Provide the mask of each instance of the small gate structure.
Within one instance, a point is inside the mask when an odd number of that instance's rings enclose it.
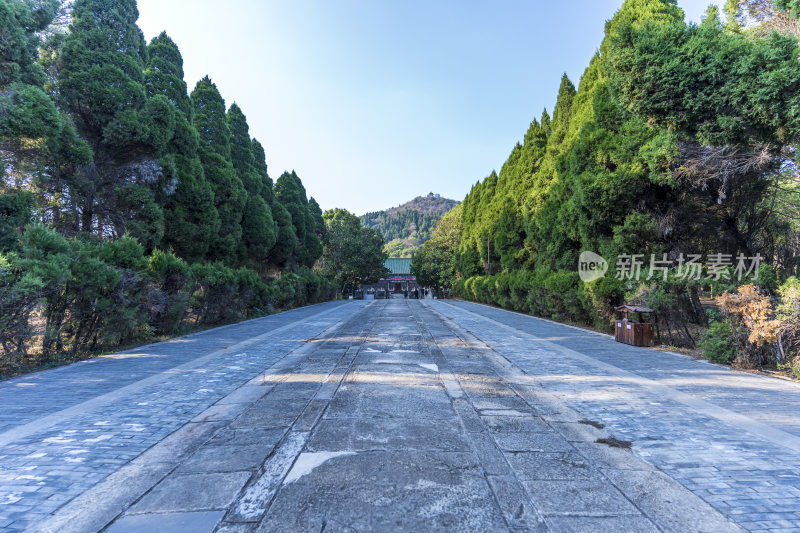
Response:
[[[654,324],[649,322],[642,322],[642,314],[649,314],[654,310],[644,307],[624,304],[615,308],[616,311],[624,314],[624,318],[616,320],[615,337],[616,341],[636,346],[650,346],[654,345]],[[638,313],[639,317],[639,321],[634,321],[629,319],[629,313]]]

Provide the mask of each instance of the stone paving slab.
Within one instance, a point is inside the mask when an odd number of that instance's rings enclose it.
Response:
[[[462,335],[479,337],[482,350],[492,351],[517,370],[515,389],[529,391],[542,418],[566,437],[592,463],[601,467],[611,458],[600,456],[582,443],[612,435],[633,443],[633,455],[660,469],[659,477],[648,474],[637,484],[631,481],[642,474],[630,472],[629,465],[603,471],[615,484],[635,493],[643,487],[675,480],[745,529],[755,531],[800,529],[800,442],[796,438],[800,431],[800,384],[732,370],[678,354],[622,345],[607,336],[486,306],[460,301],[426,302],[430,309],[463,328]],[[665,498],[664,491],[638,493],[643,505],[656,504]],[[580,422],[577,417],[604,425],[602,430]],[[684,522],[666,522],[671,528],[685,527]]]
[[[280,531],[738,531],[740,526],[752,530],[797,528],[792,515],[772,505],[779,500],[791,510],[795,479],[790,457],[779,464],[766,457],[764,434],[741,439],[741,420],[693,414],[700,428],[692,434],[681,420],[691,413],[681,395],[695,394],[690,388],[665,397],[660,394],[671,382],[652,389],[653,371],[646,377],[616,365],[593,336],[600,358],[582,344],[578,330],[563,331],[546,322],[545,336],[530,331],[532,318],[497,314],[492,309],[453,302],[400,300],[327,303],[272,322],[273,329],[243,327],[233,343],[234,328],[205,332],[209,350],[198,365],[164,363],[175,346],[148,349],[155,357],[110,359],[134,367],[157,360],[162,371],[131,370],[141,379],[123,383],[117,398],[103,386],[62,410],[45,409],[0,436],[0,532],[183,531],[225,533]],[[612,448],[594,441],[613,436],[633,440],[633,450]],[[718,478],[735,474],[751,493]],[[670,360],[670,372],[692,372]]]
[[[0,433],[50,414],[108,393],[151,376],[158,376],[169,370],[218,350],[222,350],[267,332],[302,322],[312,331],[321,331],[314,323],[320,313],[340,306],[343,302],[330,302],[306,307],[196,333],[159,343],[141,346],[130,350],[88,360],[70,365],[20,376],[0,382]]]
[[[34,403],[30,387],[19,387],[30,378],[23,376],[0,383],[0,406],[17,405],[21,402],[32,402],[31,412],[40,414],[39,420],[27,417],[0,435],[0,532],[21,531],[40,521],[109,476],[134,461],[152,464],[179,459],[197,441],[209,438],[250,402],[268,392],[274,384],[262,378],[265,370],[289,358],[287,354],[310,346],[304,340],[334,327],[366,304],[340,304],[323,304],[222,328],[217,337],[210,331],[192,337],[193,361],[181,340],[145,347],[152,357],[102,357],[94,366],[82,363],[37,373],[41,397]],[[100,389],[75,387],[78,381],[105,384]],[[158,448],[143,461],[140,455],[158,442]],[[48,383],[47,376],[52,374],[55,384]]]

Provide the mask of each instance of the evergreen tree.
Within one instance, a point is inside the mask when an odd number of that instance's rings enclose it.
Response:
[[[430,239],[423,245],[422,249],[416,252],[412,258],[411,273],[415,275],[419,284],[433,288],[440,297],[443,293],[443,289],[450,289],[456,282],[458,278],[458,255],[463,230],[462,221],[462,216],[463,203],[446,213],[438,223]]]
[[[272,180],[268,175],[265,150],[258,140],[253,138],[251,142],[251,150],[253,158],[253,163],[255,171],[259,177],[262,184],[260,193],[268,205],[272,206],[274,201],[274,193]]]
[[[242,217],[247,201],[247,193],[231,161],[231,136],[225,109],[225,102],[214,84],[207,76],[200,80],[191,95],[194,110],[193,123],[199,134],[200,142],[200,157],[206,177],[214,192],[214,201],[220,220],[219,234],[212,240],[208,254],[210,259],[223,261],[229,264],[238,264],[242,259],[240,246],[242,242]]]
[[[327,232],[325,223],[323,217],[323,213],[319,205],[315,199],[311,197],[308,202],[308,210],[312,228],[309,233],[309,237],[306,242],[306,256],[305,265],[309,267],[313,266],[317,260],[321,257],[324,251],[324,241]]]
[[[53,0],[32,3],[19,0],[2,0],[0,4],[0,111],[0,194],[7,192],[13,196],[5,202],[7,209],[14,205],[16,214],[6,215],[17,221],[23,214],[17,210],[26,205],[24,218],[31,217],[33,205],[27,201],[20,203],[18,194],[23,190],[33,193],[42,218],[50,217],[50,222],[59,227],[64,200],[74,195],[64,193],[63,169],[71,170],[90,161],[91,155],[86,144],[79,140],[71,123],[59,112],[50,96],[43,91],[46,75],[37,61],[37,47],[42,44],[40,37],[56,15],[59,3]],[[0,234],[0,240],[8,241],[14,236]],[[10,229],[15,223],[3,226]]]
[[[305,189],[296,173],[284,172],[275,183],[275,194],[278,201],[284,206],[291,216],[298,244],[294,254],[296,262],[301,265],[311,266],[318,259],[321,249],[318,236],[315,231],[316,223],[310,209]]]
[[[165,186],[159,189],[158,199],[164,210],[165,233],[160,247],[173,250],[178,256],[191,261],[201,260],[207,255],[210,243],[218,235],[220,223],[214,202],[214,193],[210,183],[206,180],[202,164],[198,156],[199,137],[191,121],[193,109],[184,78],[182,57],[177,46],[166,33],[162,33],[148,44],[149,59],[145,73],[146,90],[149,97],[160,95],[167,97],[177,109],[174,135],[162,157],[162,166],[165,175],[162,181]]]
[[[289,266],[299,245],[299,241],[296,235],[290,212],[285,208],[281,202],[276,199],[272,205],[272,209],[273,217],[278,227],[276,242],[271,251],[269,257],[269,262],[277,267],[282,268]]]
[[[267,193],[267,199],[264,194],[271,185],[268,181],[265,162],[263,173],[255,161],[254,144],[249,135],[249,128],[245,116],[239,107],[234,103],[229,110],[227,116],[231,137],[231,156],[233,165],[248,194],[242,221],[242,244],[245,248],[243,252],[248,259],[257,264],[264,264],[277,239],[277,228],[267,201],[271,194]],[[263,153],[263,147],[257,155],[261,157]]]
[[[0,160],[0,187],[4,181],[6,169],[4,163],[8,161],[13,169],[19,166],[26,167],[31,162],[21,144],[24,139],[38,139],[55,134],[59,130],[60,118],[54,103],[41,89],[45,80],[44,72],[36,62],[39,40],[37,36],[50,22],[55,15],[58,2],[54,1],[42,2],[35,7],[20,0],[3,0],[0,4],[0,112],[0,148],[3,156]]]
[[[59,91],[81,137],[87,142],[93,153],[93,161],[84,168],[72,190],[80,193],[80,229],[87,232],[104,232],[110,230],[119,235],[127,231],[131,221],[135,235],[148,249],[160,242],[164,229],[162,212],[155,199],[154,188],[160,184],[164,173],[158,159],[173,135],[175,126],[175,107],[162,95],[147,98],[144,86],[144,68],[147,52],[142,33],[135,23],[138,16],[135,0],[76,0],[72,8],[72,23],[62,51]]]

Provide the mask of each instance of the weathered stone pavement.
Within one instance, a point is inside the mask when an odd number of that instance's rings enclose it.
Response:
[[[674,354],[620,345],[608,337],[467,302],[395,300],[336,302],[317,305],[0,383],[0,531],[83,532],[205,532],[446,530],[461,531],[800,531],[800,385],[736,372]],[[633,442],[630,450],[595,442],[613,438]]]

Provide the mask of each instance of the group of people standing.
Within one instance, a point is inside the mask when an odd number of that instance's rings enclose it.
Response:
[[[422,298],[426,298],[430,291],[429,289],[423,288],[421,289],[416,287],[413,291],[409,292],[408,288],[404,290],[404,298],[408,299],[410,297],[414,299],[420,299],[420,293],[422,294]]]

